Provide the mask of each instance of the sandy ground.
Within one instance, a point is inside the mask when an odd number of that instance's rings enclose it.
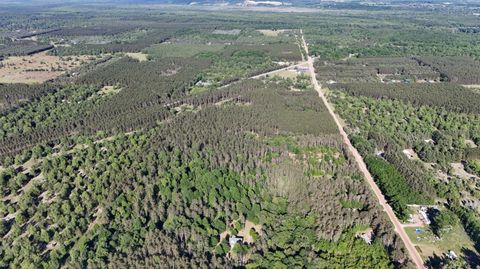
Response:
[[[88,61],[91,56],[82,56],[62,57],[47,55],[47,52],[42,52],[28,56],[17,56],[9,57],[1,62],[0,73],[0,83],[40,83],[57,77],[66,71],[79,66],[84,61]]]
[[[267,29],[264,29],[260,30],[256,30],[266,36],[272,37],[276,37],[280,34],[284,33],[285,32],[289,30],[282,29],[274,30]]]
[[[253,229],[260,235],[262,234],[262,225],[258,224],[254,224],[254,223],[248,220],[246,220],[244,227],[242,230],[240,230],[236,236],[240,236],[243,237],[243,242],[247,243],[249,244],[254,242],[254,240],[250,234],[250,230]],[[231,236],[232,235],[229,229],[220,234],[219,243],[216,245],[219,245],[227,236]]]
[[[451,163],[451,165],[453,169],[455,175],[463,179],[467,179],[474,178],[478,180],[480,180],[480,178],[477,176],[469,173],[465,171],[464,166],[462,163]]]
[[[257,225],[250,221],[246,220],[246,222],[244,228],[238,232],[238,236],[240,236],[244,238],[244,242],[249,243],[249,244],[254,242],[254,240],[250,234],[250,230],[253,229],[259,234],[263,233],[262,232],[262,226],[258,224]]]
[[[274,76],[278,76],[284,78],[295,78],[297,77],[297,73],[296,71],[292,69],[287,69],[289,70],[284,70],[271,74]]]
[[[419,158],[416,152],[412,149],[407,149],[403,150],[403,152],[407,157],[408,158],[412,160],[419,160]]]
[[[148,55],[143,53],[125,53],[125,55],[129,57],[137,60],[141,62],[149,60],[147,58]]]
[[[480,85],[478,84],[473,84],[471,85],[462,85],[463,87],[471,89],[480,89]]]
[[[466,139],[465,142],[467,146],[471,148],[475,148],[478,147],[473,140]]]

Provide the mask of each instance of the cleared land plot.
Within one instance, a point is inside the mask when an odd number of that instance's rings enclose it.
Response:
[[[261,30],[256,30],[266,36],[272,37],[276,37],[280,34],[282,34],[290,30],[281,29],[275,30],[263,29],[259,29]]]
[[[242,32],[241,31],[240,29],[224,30],[217,29],[212,32],[212,34],[229,35],[238,35]]]
[[[286,69],[288,70],[283,70],[276,72],[272,73],[271,76],[278,76],[282,78],[296,78],[298,74],[297,73],[295,70],[291,69]]]
[[[113,94],[117,93],[121,91],[121,88],[117,86],[105,86],[96,94],[102,95]]]
[[[148,59],[147,57],[148,55],[144,53],[125,53],[125,55],[129,57],[137,60],[141,62],[149,60]]]
[[[62,57],[47,55],[47,51],[29,56],[21,56],[9,57],[5,60],[1,62],[2,65],[0,69],[0,83],[40,83],[57,77],[69,70],[76,67],[80,66],[82,62],[88,61],[91,56],[84,56]]]
[[[470,57],[463,56],[461,57],[417,57],[416,59],[423,65],[428,66],[439,71],[448,78],[448,81],[463,84],[469,85],[473,85],[480,84],[480,76],[478,76],[480,69],[480,62]]]
[[[451,166],[453,169],[454,176],[455,175],[462,179],[466,179],[473,178],[477,180],[480,180],[480,178],[473,174],[468,173],[465,169],[464,165],[461,163],[451,163]]]
[[[473,243],[460,225],[459,225],[451,230],[445,233],[441,239],[437,238],[428,226],[420,227],[406,227],[405,230],[413,242],[419,250],[420,254],[423,258],[433,257],[433,255],[442,256],[450,250],[453,250],[458,256],[464,256],[465,249],[478,255],[474,247],[474,243]],[[417,233],[415,229],[420,229],[424,232]]]
[[[154,58],[177,57],[187,58],[188,57],[192,57],[200,53],[207,52],[215,52],[219,51],[223,49],[224,45],[214,44],[173,44],[161,43],[163,44],[154,45],[144,50],[148,55]]]
[[[297,45],[293,43],[270,43],[272,44],[250,45],[233,45],[229,46],[224,49],[224,55],[233,55],[239,52],[244,54],[248,52],[257,53],[262,53],[270,57],[273,61],[290,62],[296,62],[301,61],[301,54],[299,50]]]
[[[316,63],[316,69],[318,79],[322,81],[329,81],[341,83],[358,82],[373,82],[390,83],[413,82],[436,82],[440,80],[440,74],[430,67],[426,66],[420,65],[418,61],[412,58],[347,58],[347,59],[335,61],[325,61]]]

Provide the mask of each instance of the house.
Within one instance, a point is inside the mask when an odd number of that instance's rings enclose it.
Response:
[[[446,255],[447,257],[453,260],[458,259],[458,257],[454,251],[453,250],[449,250],[449,251]]]
[[[229,244],[232,250],[233,248],[234,247],[236,243],[240,242],[241,244],[243,241],[243,237],[239,236],[231,236],[229,239]]]
[[[332,84],[336,84],[337,82],[333,80],[328,80],[326,83],[330,85]]]
[[[363,239],[365,242],[365,243],[370,244],[372,243],[373,235],[373,229],[370,228],[364,231],[358,232],[356,235],[356,237]]]
[[[426,225],[430,225],[431,223],[431,222],[427,214],[427,212],[428,208],[423,206],[420,209],[419,213],[421,214],[424,220],[424,222]]]

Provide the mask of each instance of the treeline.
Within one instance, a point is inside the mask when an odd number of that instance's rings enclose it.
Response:
[[[475,247],[478,251],[480,248],[480,221],[477,214],[474,212],[470,210],[454,204],[450,207],[453,212],[459,217],[462,223],[465,230],[469,236],[475,244]]]
[[[436,83],[396,84],[362,83],[353,83],[349,84],[339,84],[332,87],[344,90],[350,94],[356,96],[366,96],[381,99],[385,98],[405,101],[417,105],[424,105],[442,108],[452,111],[457,112],[473,113],[480,114],[480,106],[477,105],[480,101],[480,95],[459,85],[447,83]]]
[[[399,218],[405,221],[408,219],[409,213],[408,204],[427,204],[432,201],[426,197],[416,189],[413,189],[393,165],[375,156],[369,155],[365,159],[368,168],[375,180]]]
[[[56,91],[58,89],[58,85],[48,83],[44,84],[36,84],[32,85],[16,83],[14,84],[0,84],[0,113],[3,114],[33,100],[37,99],[46,94]]]
[[[144,49],[154,44],[158,44],[167,41],[171,36],[173,32],[158,30],[156,31],[151,31],[146,35],[132,41],[123,41],[104,44],[89,44],[81,43],[70,46],[59,46],[54,48],[51,52],[54,55],[62,56],[73,55],[80,55],[84,54],[93,55],[97,55],[106,53],[129,52],[140,52]]]
[[[435,186],[435,181],[433,173],[430,171],[425,169],[424,165],[422,163],[409,160],[402,151],[399,147],[396,147],[391,144],[386,149],[383,156],[385,160],[392,164],[395,168],[404,178],[411,190],[413,190],[418,193],[421,194],[423,203],[430,204],[433,202],[437,192]]]
[[[352,57],[343,60],[329,61],[315,61],[315,67],[318,78],[323,81],[327,81],[332,80],[338,83],[367,82],[376,82],[402,81],[433,80],[438,80],[441,75],[430,67],[419,65],[415,60],[409,57],[388,57],[366,58],[360,58]]]
[[[465,84],[480,84],[480,79],[478,75],[480,72],[480,62],[471,57],[415,57],[414,59],[418,61],[421,65],[429,66],[433,68],[442,74],[449,81],[454,83]]]
[[[137,24],[131,25],[122,22],[118,22],[115,24],[98,24],[85,27],[72,27],[59,29],[51,35],[66,37],[67,36],[96,36],[115,35],[126,32],[134,30],[137,28]]]
[[[259,44],[251,45],[235,45],[227,46],[223,53],[229,56],[233,55],[237,51],[260,51],[265,53],[275,61],[301,61],[301,54],[298,45],[294,43],[285,43],[281,42],[279,43],[272,43],[264,45]]]
[[[14,56],[29,55],[40,52],[48,50],[53,48],[53,46],[49,44],[28,40],[12,40],[8,38],[0,38],[1,43],[0,46],[0,56],[6,57],[7,56]]]

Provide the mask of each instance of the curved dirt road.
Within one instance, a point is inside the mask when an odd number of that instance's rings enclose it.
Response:
[[[425,268],[421,257],[415,248],[415,247],[406,233],[391,207],[388,204],[381,191],[376,184],[373,178],[369,172],[364,162],[362,157],[353,146],[350,141],[347,134],[346,134],[341,125],[331,106],[327,100],[321,89],[321,87],[316,78],[313,63],[313,58],[308,55],[308,48],[304,38],[303,31],[300,30],[302,42],[308,57],[308,66],[312,84],[329,112],[333,118],[346,145],[353,156],[360,170],[363,174],[378,200],[383,209],[387,214],[394,226],[395,230],[402,240],[411,258],[417,267],[418,268]]]

